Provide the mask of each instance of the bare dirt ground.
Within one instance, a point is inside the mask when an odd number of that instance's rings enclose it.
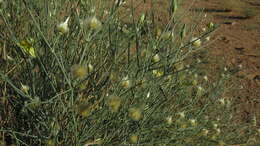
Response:
[[[210,36],[211,40],[210,45],[205,46],[209,52],[208,56],[210,60],[208,64],[204,67],[214,76],[215,72],[221,67],[226,67],[231,72],[238,70],[231,78],[227,86],[226,92],[223,96],[232,100],[236,119],[240,122],[250,124],[255,117],[257,122],[256,128],[260,126],[259,118],[260,118],[260,62],[260,0],[197,0],[193,1],[187,0],[189,1],[182,1],[180,6],[179,6],[187,17],[192,17],[197,15],[201,15],[201,12],[205,13],[207,16],[202,23],[212,22],[220,26],[213,35]],[[137,9],[138,13],[137,16],[144,12],[154,11],[154,18],[159,24],[163,24],[167,22],[167,10],[164,8],[168,6],[167,2],[159,1],[152,5],[149,0],[146,4],[139,5]],[[137,0],[133,2],[139,3]]]
[[[256,116],[259,127],[260,102],[259,104],[260,96],[260,0],[239,0],[229,3],[218,0],[202,0],[197,2],[196,2],[191,11],[199,12],[203,7],[207,15],[211,17],[211,21],[221,25],[211,38],[215,41],[207,47],[210,53],[211,59],[209,66],[213,66],[212,71],[220,65],[218,64],[223,64],[230,70],[237,68],[242,68],[232,78],[230,84],[232,87],[225,95],[233,100],[236,111],[236,115],[240,121],[249,123],[252,122],[253,117]]]

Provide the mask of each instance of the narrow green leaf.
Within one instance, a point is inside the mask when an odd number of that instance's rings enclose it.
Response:
[[[171,2],[170,11],[171,15],[175,14],[177,10],[178,4],[177,5],[177,0],[172,0]]]
[[[186,25],[185,23],[182,27],[180,34],[181,39],[183,39],[185,37],[186,33]]]

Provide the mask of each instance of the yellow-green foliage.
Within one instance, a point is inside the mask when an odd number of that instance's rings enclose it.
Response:
[[[0,59],[0,144],[13,145],[92,145],[96,144],[109,145],[128,145],[132,144],[145,145],[208,145],[245,143],[249,136],[254,137],[257,133],[253,131],[247,135],[240,135],[241,129],[248,129],[243,125],[233,122],[230,98],[223,97],[224,84],[230,74],[229,72],[221,69],[215,73],[220,76],[213,79],[207,73],[207,69],[199,68],[208,58],[196,58],[201,50],[206,51],[204,47],[206,35],[195,32],[200,26],[194,23],[188,24],[181,24],[182,17],[177,15],[177,5],[171,8],[174,13],[168,20],[167,24],[158,25],[157,21],[153,21],[153,15],[158,11],[156,7],[142,15],[136,20],[131,14],[136,14],[136,7],[131,6],[131,1],[120,4],[102,0],[10,0],[3,0],[4,7],[0,12],[1,33],[0,42],[0,47],[5,49],[5,60]],[[148,0],[146,1],[134,1],[136,6],[139,6],[156,1]],[[204,34],[214,31],[216,25],[211,24]],[[169,6],[161,9],[170,9]]]

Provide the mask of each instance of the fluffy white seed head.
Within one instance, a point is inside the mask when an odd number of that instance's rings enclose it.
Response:
[[[57,25],[57,29],[60,33],[64,34],[69,32],[68,22],[70,18],[69,16],[65,21]]]

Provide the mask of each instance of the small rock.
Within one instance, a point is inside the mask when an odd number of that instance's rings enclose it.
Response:
[[[237,22],[232,22],[231,25],[233,26],[237,24]]]

